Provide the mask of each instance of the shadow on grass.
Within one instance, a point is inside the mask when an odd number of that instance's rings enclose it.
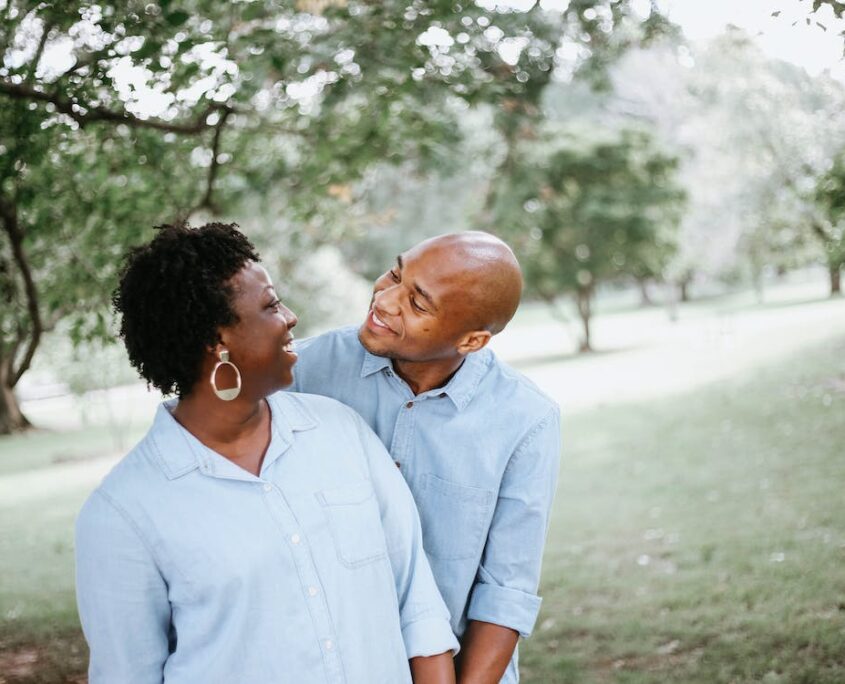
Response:
[[[583,352],[569,352],[554,354],[545,354],[521,358],[510,361],[509,364],[515,368],[520,369],[527,369],[544,365],[570,362],[600,357],[605,357],[636,350],[642,347],[639,345],[630,345],[609,349],[602,349]]]
[[[774,311],[830,302],[841,301],[842,298],[827,296],[816,297],[793,300],[766,302],[755,302],[735,307],[729,309],[728,313],[735,313],[752,310],[770,310]]]

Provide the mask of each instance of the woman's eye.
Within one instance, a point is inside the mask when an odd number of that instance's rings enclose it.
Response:
[[[269,309],[279,309],[280,305],[281,305],[281,301],[277,299],[270,303],[267,307]]]

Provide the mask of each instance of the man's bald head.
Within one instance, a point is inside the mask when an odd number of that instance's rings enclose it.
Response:
[[[487,330],[493,334],[501,332],[512,318],[519,304],[523,283],[520,266],[511,248],[496,236],[480,231],[468,231],[437,236],[419,244],[408,253],[432,253],[436,258],[430,262],[436,264],[437,276],[460,288],[463,305],[461,309],[469,328]]]

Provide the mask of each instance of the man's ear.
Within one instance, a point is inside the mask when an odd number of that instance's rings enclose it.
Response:
[[[458,343],[457,348],[458,352],[465,355],[479,350],[486,346],[490,340],[492,336],[491,332],[484,330],[477,330],[465,334]]]

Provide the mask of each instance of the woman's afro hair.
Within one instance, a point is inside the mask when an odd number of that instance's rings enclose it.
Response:
[[[219,342],[218,328],[236,324],[238,319],[232,308],[233,291],[228,281],[250,261],[260,261],[254,246],[233,224],[210,223],[197,228],[182,224],[157,226],[158,234],[148,243],[131,249],[126,256],[119,284],[111,299],[116,311],[121,316],[120,335],[124,341],[131,363],[145,380],[165,394],[187,395],[197,383],[205,352]]]

